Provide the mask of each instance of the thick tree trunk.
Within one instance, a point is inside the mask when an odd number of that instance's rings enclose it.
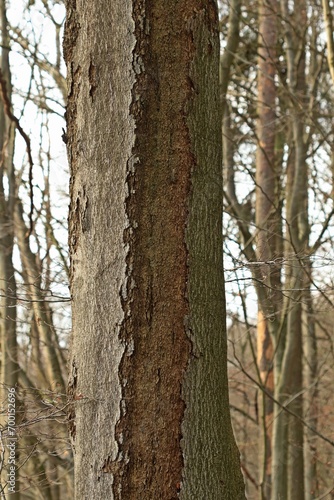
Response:
[[[67,2],[67,20],[64,47],[69,76],[68,127],[68,152],[72,170],[70,219],[71,285],[73,300],[73,335],[70,366],[69,395],[72,399],[71,430],[75,455],[75,476],[76,498],[152,499],[157,498],[245,499],[238,454],[231,427],[228,404],[224,294],[222,270],[222,230],[221,147],[218,74],[219,52],[217,5],[212,1],[186,0],[168,3],[161,1],[104,2],[97,0],[81,5],[73,0]]]

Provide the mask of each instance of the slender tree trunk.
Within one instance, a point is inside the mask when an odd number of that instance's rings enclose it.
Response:
[[[289,109],[293,139],[293,165],[289,173],[286,196],[289,201],[287,205],[287,237],[286,254],[290,268],[286,274],[286,286],[289,290],[288,302],[286,303],[287,329],[281,368],[277,376],[278,382],[275,388],[275,396],[282,403],[289,404],[289,409],[302,418],[303,414],[303,400],[302,396],[303,380],[302,317],[302,291],[306,277],[301,256],[306,252],[309,233],[307,208],[308,168],[306,161],[306,146],[304,138],[305,126],[304,116],[306,104],[305,55],[305,27],[307,23],[306,1],[295,2],[293,13],[289,12],[289,3],[285,0],[281,0],[281,12],[283,17],[287,50],[287,72],[290,104]],[[305,493],[304,482],[304,431],[302,422],[295,417],[284,415],[278,407],[275,414],[273,446],[275,450],[273,456],[273,473],[275,477],[273,488],[273,499],[284,498],[291,500],[304,500]]]
[[[263,386],[267,393],[261,392],[259,396],[261,402],[259,410],[261,437],[261,443],[259,448],[260,468],[260,477],[261,499],[270,499],[271,489],[271,478],[272,474],[271,465],[272,459],[271,455],[272,441],[273,402],[267,394],[274,395],[273,353],[273,345],[269,331],[267,326],[267,322],[260,310],[258,314],[257,333],[257,361]]]
[[[256,161],[256,215],[257,237],[257,255],[258,261],[262,262],[261,271],[263,284],[268,286],[266,299],[270,305],[275,304],[282,299],[278,296],[280,275],[271,263],[277,258],[277,217],[278,213],[277,184],[275,153],[276,131],[276,115],[275,111],[276,89],[275,79],[276,69],[277,21],[277,0],[268,1],[260,1],[259,13],[258,104],[258,113],[257,130],[258,145]],[[271,490],[271,450],[273,407],[272,400],[263,392],[259,395],[262,401],[260,405],[261,439],[262,443],[260,447],[260,474],[261,496],[262,500],[270,498]],[[264,304],[259,301],[259,306],[257,336],[258,365],[262,383],[267,393],[273,395],[274,387],[273,364],[273,345],[268,324],[272,318],[265,317]],[[277,289],[276,294],[270,290]]]
[[[226,96],[232,67],[238,47],[240,38],[240,26],[241,4],[241,0],[232,0],[229,4],[229,17],[228,21],[229,25],[225,49],[221,58],[220,67],[220,94],[222,106],[222,115],[224,120],[226,104]]]
[[[42,368],[44,372],[49,389],[57,390],[63,393],[65,388],[61,366],[62,360],[57,352],[52,324],[50,306],[46,301],[41,287],[41,274],[36,262],[36,255],[30,250],[28,231],[23,218],[23,210],[21,202],[17,202],[14,213],[17,241],[20,252],[23,267],[27,280],[27,288],[29,296],[32,301],[32,308],[34,313],[35,325],[37,329],[39,337],[42,343],[40,347],[41,352],[44,363]]]
[[[219,110],[219,45],[217,4],[212,1],[184,0],[180,2],[146,1],[85,2],[77,11],[75,0],[67,1],[67,18],[64,49],[68,70],[69,95],[68,108],[68,152],[72,170],[70,215],[71,289],[73,300],[73,335],[70,365],[71,431],[75,456],[75,478],[76,498],[152,499],[157,498],[204,498],[237,500],[245,498],[238,454],[231,427],[228,403],[224,293],[222,258],[221,116]]]
[[[332,8],[329,0],[322,0],[323,12],[325,24],[326,31],[327,45],[327,55],[328,65],[331,77],[334,85],[334,50],[333,27],[333,19]]]
[[[310,425],[315,429],[317,428],[318,414],[318,387],[316,382],[318,373],[317,352],[317,346],[315,326],[315,320],[313,308],[313,299],[310,290],[310,283],[305,293],[304,321],[303,322],[304,327],[305,365],[305,384],[307,391],[306,403],[307,405],[305,417]],[[305,445],[305,500],[312,500],[319,496],[319,481],[317,469],[317,453],[316,436],[307,428],[305,435],[306,440]],[[312,267],[310,262],[308,268],[311,277]]]
[[[0,106],[0,149],[1,153],[0,164],[0,280],[1,284],[0,317],[1,349],[2,353],[1,366],[1,400],[6,412],[9,407],[8,402],[8,390],[17,388],[18,374],[19,370],[17,354],[16,319],[16,283],[13,262],[13,244],[14,236],[13,209],[15,197],[15,179],[13,167],[14,135],[14,127],[5,115],[3,103],[1,101]],[[6,14],[6,2],[1,0],[0,4],[1,40],[1,68],[2,76],[6,82],[9,100],[11,97],[11,79],[9,63],[9,41],[8,26]],[[1,483],[8,482],[9,466],[8,458],[9,456],[7,447],[4,458],[6,469],[1,471]],[[20,499],[18,477],[18,468],[15,473],[16,478],[15,493],[11,493],[11,498],[15,500]],[[17,422],[19,406],[16,390],[15,393],[15,423]],[[15,467],[18,467],[18,448],[16,445],[15,454]],[[6,413],[4,425],[8,424],[8,417]],[[8,192],[6,193],[4,185],[8,182]],[[11,444],[12,440],[3,444]]]

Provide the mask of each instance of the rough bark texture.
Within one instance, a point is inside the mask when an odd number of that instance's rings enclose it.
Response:
[[[224,297],[221,214],[222,210],[222,185],[220,177],[221,168],[220,139],[221,118],[217,90],[219,82],[217,74],[219,47],[214,10],[209,1],[208,15],[204,8],[192,16],[189,25],[196,53],[190,68],[190,76],[196,92],[191,102],[187,121],[191,138],[195,164],[192,174],[192,190],[189,202],[189,218],[187,230],[187,243],[189,254],[189,333],[193,343],[191,360],[186,376],[184,394],[186,405],[185,421],[182,427],[185,462],[184,485],[180,495],[181,499],[208,498],[244,499],[244,490],[237,451],[230,423],[227,393],[226,344]]]
[[[75,476],[76,498],[157,499],[227,498],[232,500],[244,498],[242,477],[229,417],[227,390],[221,227],[221,156],[218,72],[219,54],[217,7],[214,1],[185,0],[181,1],[83,2],[67,1],[67,18],[64,47],[68,71],[68,152],[71,165],[70,247],[71,251],[71,288],[73,299],[73,335],[70,365],[69,396],[71,400],[70,425],[75,456]]]

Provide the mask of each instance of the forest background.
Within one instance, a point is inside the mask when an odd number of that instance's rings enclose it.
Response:
[[[334,65],[332,5],[328,0],[272,1],[233,0],[221,3],[221,89],[225,195],[224,240],[231,408],[234,428],[240,451],[248,498],[277,499],[284,489],[292,499],[331,498],[333,490],[333,319],[334,111],[333,102]],[[64,116],[67,94],[62,48],[65,7],[62,1],[46,0],[6,2],[1,0],[0,147],[1,152],[0,181],[1,379],[3,395],[1,466],[2,488],[8,487],[6,466],[7,398],[8,387],[17,389],[18,485],[15,497],[56,499],[73,497],[72,482],[73,459],[67,433],[68,402],[66,396],[67,356],[70,327],[70,308],[67,239],[68,172],[65,149],[66,137]]]

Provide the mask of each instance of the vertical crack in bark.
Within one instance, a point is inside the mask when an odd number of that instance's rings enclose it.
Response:
[[[91,60],[89,67],[88,73],[89,83],[89,94],[93,102],[94,102],[95,93],[98,87],[97,70],[96,66]]]

